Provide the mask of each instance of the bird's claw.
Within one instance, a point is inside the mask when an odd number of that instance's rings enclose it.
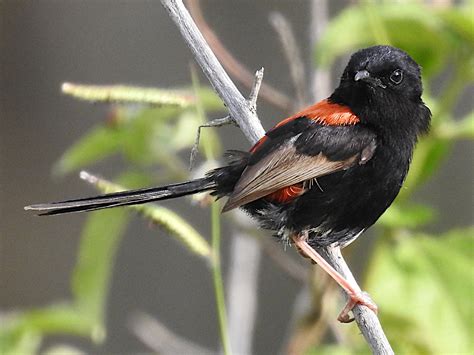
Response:
[[[348,323],[353,322],[354,318],[349,316],[349,312],[358,304],[366,306],[377,315],[378,309],[377,305],[373,302],[368,293],[364,292],[360,292],[358,293],[348,294],[349,299],[346,305],[339,315],[337,319],[342,323]]]

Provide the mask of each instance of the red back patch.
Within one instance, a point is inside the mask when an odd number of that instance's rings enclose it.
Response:
[[[360,120],[350,109],[349,107],[343,105],[332,103],[325,99],[300,111],[276,124],[272,129],[282,126],[293,120],[303,117],[313,120],[320,124],[327,125],[340,125],[340,126],[357,124]],[[251,153],[255,152],[268,138],[265,134],[250,150]]]
[[[282,121],[281,125],[292,119],[295,119],[301,117],[306,117],[324,125],[353,125],[360,122],[359,118],[351,111],[349,107],[330,102],[326,99],[306,108],[292,116]]]

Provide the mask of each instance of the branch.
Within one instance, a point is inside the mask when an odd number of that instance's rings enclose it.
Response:
[[[219,96],[227,107],[231,116],[236,122],[248,140],[253,144],[257,142],[259,138],[263,136],[265,132],[256,114],[253,113],[247,101],[238,90],[225,71],[204,39],[181,0],[160,0],[172,19],[178,27],[186,43],[191,50],[194,57]]]
[[[251,143],[255,143],[260,137],[264,135],[264,131],[256,115],[252,111],[251,106],[234,85],[205,41],[192,19],[181,0],[160,0],[181,32],[185,41],[190,48],[196,60],[222,100],[228,108],[231,116],[235,119],[245,136]],[[366,307],[356,306],[354,310],[355,319],[361,331],[375,354],[394,354],[384,334],[377,316]],[[338,248],[324,248],[317,250],[332,266],[348,279],[354,279]]]
[[[163,324],[145,313],[138,312],[133,315],[129,321],[129,327],[134,334],[148,347],[153,351],[160,354],[179,354],[210,355],[219,354],[209,349],[205,348],[198,344],[190,341],[174,333]]]
[[[310,25],[309,31],[311,54],[312,59],[314,55],[316,47],[325,28],[327,27],[329,8],[328,0],[312,0],[310,4],[311,8],[310,13],[311,24]],[[317,101],[330,95],[331,80],[329,70],[323,68],[312,66],[311,81],[311,91],[314,101]]]
[[[260,248],[257,240],[241,231],[234,230],[232,237],[229,260],[227,293],[228,305],[228,325],[231,347],[235,354],[253,354],[252,350],[253,338],[258,306],[258,273],[262,257]]]
[[[356,322],[359,328],[374,354],[387,355],[394,354],[394,353],[384,333],[379,320],[376,314],[364,306],[356,305],[352,311]],[[328,247],[326,248],[317,248],[317,252],[341,274],[350,282],[357,284],[347,264],[343,258],[339,247]]]
[[[278,35],[289,69],[292,82],[295,90],[296,98],[296,104],[291,105],[295,108],[299,109],[305,105],[309,104],[306,93],[307,93],[306,76],[300,49],[296,37],[293,32],[291,25],[285,17],[279,11],[274,11],[268,16],[271,24]]]

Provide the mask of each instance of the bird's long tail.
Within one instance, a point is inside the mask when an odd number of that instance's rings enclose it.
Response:
[[[70,200],[59,202],[31,205],[25,207],[25,210],[30,210],[35,212],[39,215],[52,215],[75,212],[82,212],[114,207],[130,205],[141,204],[154,201],[170,199],[214,189],[216,188],[216,183],[213,177],[207,177],[180,183],[159,187],[147,188],[120,192],[100,195],[92,197]]]

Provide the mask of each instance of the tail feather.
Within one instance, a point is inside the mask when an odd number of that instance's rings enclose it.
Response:
[[[76,199],[50,203],[26,206],[24,210],[30,210],[35,212],[39,215],[53,215],[66,213],[90,211],[107,208],[145,203],[154,201],[170,199],[178,197],[215,189],[216,183],[212,177],[207,177],[186,182],[160,187],[147,188],[107,194],[86,198]]]

